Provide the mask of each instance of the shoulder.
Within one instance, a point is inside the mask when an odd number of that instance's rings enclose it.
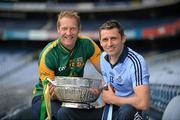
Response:
[[[55,48],[58,44],[58,40],[54,40],[56,41],[53,41],[47,44],[43,49],[40,54],[40,57],[45,56],[48,54],[51,54],[51,52],[54,48],[55,50]]]
[[[92,40],[90,37],[86,36],[79,36],[79,39],[82,41],[88,42]]]
[[[108,54],[105,52],[106,51],[102,52],[101,57],[102,58],[103,58]]]
[[[105,63],[106,63],[105,55],[106,57],[107,53],[106,52],[102,52],[100,57],[100,61],[103,66],[104,64]]]
[[[145,61],[144,57],[140,54],[130,48],[128,48],[128,59],[133,63],[140,63]]]
[[[87,36],[79,36],[79,40],[82,44],[86,44],[93,45],[94,41],[89,37]]]
[[[54,40],[56,41],[53,41],[47,44],[44,48],[42,52],[47,52],[55,48],[58,44],[58,40]]]
[[[99,47],[95,42],[95,41],[90,38],[86,36],[79,36],[79,41],[78,39],[79,43],[79,45],[80,43],[83,48],[84,49],[88,51],[92,54],[95,53],[99,54],[101,51]]]
[[[136,75],[139,74],[139,75],[143,74],[147,75],[148,73],[148,66],[146,61],[143,56],[129,48],[128,52],[128,56],[126,61],[126,65],[130,67],[128,68],[132,68],[134,69],[129,69],[133,72],[134,71]]]
[[[54,40],[56,41],[53,41],[46,45],[45,47],[40,54],[38,61],[38,64],[41,66],[46,66],[51,69],[52,69],[52,71],[55,66],[55,62],[56,64],[57,58],[58,56],[54,54],[56,54],[55,50],[56,52],[56,47],[58,44],[58,40]]]

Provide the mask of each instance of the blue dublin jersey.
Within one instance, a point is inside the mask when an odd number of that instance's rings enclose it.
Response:
[[[106,84],[111,84],[115,90],[115,95],[125,97],[134,95],[134,88],[138,86],[144,85],[148,85],[149,83],[149,77],[148,68],[146,63],[143,57],[139,54],[131,49],[127,47],[124,47],[124,49],[118,60],[116,64],[112,65],[111,65],[109,61],[109,57],[107,53],[105,52],[104,51],[101,55],[100,64],[101,62],[101,69],[103,77],[104,81],[105,79]]]

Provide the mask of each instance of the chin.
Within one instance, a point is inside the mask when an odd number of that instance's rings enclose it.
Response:
[[[108,53],[110,57],[111,56],[116,56],[116,54],[114,53]]]
[[[107,52],[110,56],[111,55],[115,53],[113,51],[109,52],[111,51]]]
[[[72,43],[65,43],[65,46],[73,46],[75,44],[71,42]]]
[[[63,40],[63,43],[66,45],[70,45],[74,44],[74,40],[72,39],[70,40]]]

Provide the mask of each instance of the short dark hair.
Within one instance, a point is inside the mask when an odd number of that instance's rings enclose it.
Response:
[[[117,20],[110,20],[108,21],[107,21],[103,24],[100,26],[99,31],[99,36],[100,34],[101,30],[106,29],[110,29],[117,28],[118,29],[121,36],[124,36],[124,30],[120,24]]]

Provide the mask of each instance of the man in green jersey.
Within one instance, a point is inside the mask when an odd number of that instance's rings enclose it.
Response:
[[[101,51],[99,47],[90,38],[83,36],[79,36],[80,31],[81,27],[80,22],[80,18],[76,12],[72,11],[63,11],[58,15],[57,26],[57,30],[60,37],[56,40],[51,42],[44,48],[39,57],[39,62],[38,60],[39,68],[39,73],[40,77],[39,82],[35,87],[33,91],[34,97],[32,101],[32,108],[34,119],[39,119],[44,120],[48,116],[49,119],[53,118],[58,119],[101,119],[101,115],[102,111],[98,109],[83,110],[66,108],[61,108],[61,101],[57,100],[54,94],[54,86],[48,82],[47,78],[54,80],[56,75],[57,76],[83,77],[84,67],[87,60],[89,59],[99,73],[100,71],[100,55]],[[78,115],[80,112],[81,116]]]

